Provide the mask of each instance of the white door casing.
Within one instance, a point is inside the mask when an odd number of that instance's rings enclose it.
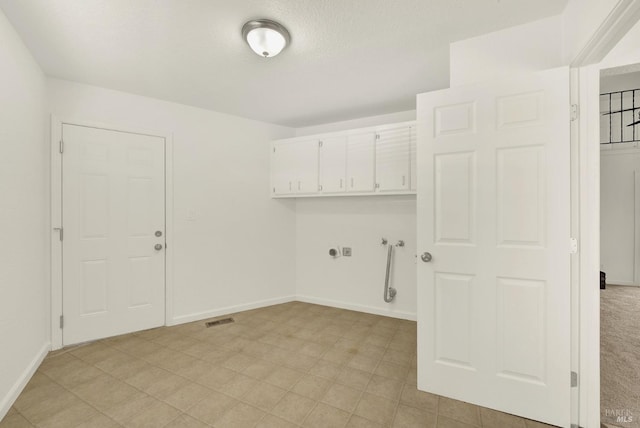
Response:
[[[65,319],[62,344],[66,345],[164,325],[165,317],[165,138],[74,125],[64,124],[61,130],[65,148],[62,163],[62,217],[64,236],[62,243],[63,263],[63,312]],[[162,236],[156,236],[156,231],[162,232]]]
[[[417,128],[415,125],[411,127],[410,155],[410,191],[417,191],[417,133]]]
[[[418,387],[422,390],[560,426],[568,426],[570,421],[570,207],[569,70],[564,67],[512,80],[447,89],[418,96],[418,251],[432,253],[432,262],[418,262]]]

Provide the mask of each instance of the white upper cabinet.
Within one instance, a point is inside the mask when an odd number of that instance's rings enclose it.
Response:
[[[324,193],[338,193],[345,192],[346,188],[347,154],[347,137],[343,135],[344,136],[326,137],[321,139],[320,146],[320,190]]]
[[[415,193],[416,164],[415,160],[416,146],[415,122],[405,122],[396,124],[343,131],[326,134],[272,141],[271,175],[272,197],[336,196],[347,195],[403,194]]]
[[[304,140],[282,141],[273,143],[272,152],[272,191],[275,196],[297,194],[313,194],[318,192],[318,158],[319,140],[315,139],[308,139]]]
[[[385,129],[381,129],[377,131],[376,151],[376,188],[378,192],[393,192],[410,190],[410,158],[411,126],[402,126]]]
[[[317,139],[304,141],[295,145],[299,146],[296,155],[298,162],[298,168],[296,168],[296,176],[297,182],[294,182],[296,193],[305,193],[303,194],[317,193],[318,189],[318,149],[319,143]]]
[[[375,151],[376,133],[373,131],[364,132],[350,133],[347,138],[347,190],[350,192],[373,192],[375,189]]]
[[[287,195],[293,193],[293,187],[292,189],[294,171],[296,160],[294,156],[294,144],[282,144],[275,142],[272,147],[271,160],[272,191],[274,195]]]

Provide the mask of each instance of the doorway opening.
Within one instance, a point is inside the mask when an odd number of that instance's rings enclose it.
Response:
[[[600,415],[603,426],[617,426],[640,427],[640,341],[636,335],[640,324],[640,227],[640,63],[621,67],[608,68],[600,70],[600,267],[603,279],[600,295]]]

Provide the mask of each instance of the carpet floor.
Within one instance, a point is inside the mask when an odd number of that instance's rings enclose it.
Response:
[[[608,285],[606,290],[601,290],[601,420],[604,426],[619,427],[640,428],[640,287]]]

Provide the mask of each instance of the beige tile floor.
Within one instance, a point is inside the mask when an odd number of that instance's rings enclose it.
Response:
[[[201,322],[154,329],[99,341],[54,352],[47,357],[5,418],[0,423],[0,427],[189,427],[326,427],[330,428],[351,427],[528,428],[546,425],[416,390],[416,323],[322,306],[294,302],[235,314],[234,323],[208,328]]]

